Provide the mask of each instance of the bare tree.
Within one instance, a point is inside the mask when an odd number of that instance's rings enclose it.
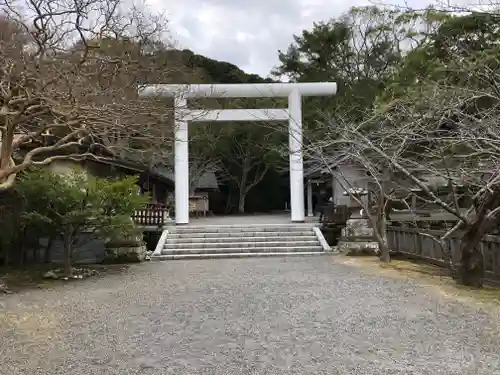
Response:
[[[256,152],[256,143],[248,132],[246,135],[235,138],[227,151],[229,151],[231,155],[223,159],[227,162],[222,164],[225,177],[235,183],[239,190],[238,203],[238,213],[245,213],[245,201],[249,191],[263,179],[269,168],[269,165],[263,164],[262,155]]]
[[[222,138],[221,127],[212,124],[194,123],[191,126],[189,163],[189,173],[190,195],[193,195],[201,180],[204,175],[209,172],[217,173],[222,171],[222,166],[220,156],[217,151],[217,146]]]
[[[222,177],[235,184],[238,189],[238,212],[245,213],[245,203],[248,193],[263,180],[270,168],[274,166],[279,153],[274,146],[273,139],[278,133],[266,125],[262,126],[256,123],[249,123],[248,126],[239,124],[235,127],[229,128],[222,134],[218,149],[218,153],[220,156]]]
[[[143,7],[126,4],[119,0],[98,0],[65,2],[53,0],[3,0],[3,14],[0,20],[0,96],[2,103],[0,114],[1,147],[0,152],[0,189],[10,188],[15,180],[16,174],[31,165],[43,165],[62,158],[80,159],[84,157],[123,157],[125,153],[135,154],[145,160],[161,159],[170,152],[169,144],[172,139],[172,104],[159,98],[142,99],[137,92],[142,84],[171,81],[178,75],[175,71],[178,67],[170,65],[163,56],[169,46],[165,43],[167,23],[162,17],[145,11]]]
[[[437,206],[457,219],[457,224],[439,239],[444,248],[446,239],[453,235],[461,236],[460,261],[456,266],[459,283],[474,286],[481,286],[484,273],[483,259],[479,243],[484,235],[494,229],[498,223],[500,211],[500,171],[499,156],[500,129],[498,122],[500,111],[500,76],[497,68],[500,64],[495,54],[466,55],[458,52],[447,63],[441,74],[419,82],[407,90],[404,96],[392,102],[378,113],[362,123],[336,121],[326,125],[329,129],[329,136],[320,144],[316,143],[315,147],[323,149],[322,158],[326,160],[341,149],[352,159],[364,166],[379,186],[385,200],[397,199],[396,192],[401,197],[413,196],[419,190],[418,200]],[[429,178],[441,180],[446,194],[441,194],[428,182]]]

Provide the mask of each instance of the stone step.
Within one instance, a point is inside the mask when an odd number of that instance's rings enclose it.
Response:
[[[174,243],[167,241],[164,247],[165,250],[176,249],[199,249],[216,247],[220,249],[227,248],[240,248],[244,249],[251,248],[276,248],[283,247],[287,248],[291,247],[314,246],[320,245],[317,239],[311,240],[289,241],[241,241],[239,238],[232,242],[222,242],[218,243],[211,241],[200,242]]]
[[[306,256],[325,255],[330,254],[323,251],[312,251],[308,252],[248,252],[244,253],[240,252],[230,253],[211,253],[195,254],[191,253],[173,254],[168,254],[156,255],[152,256],[151,260],[171,260],[194,259],[203,259],[226,258],[239,258],[262,257],[285,256]]]
[[[220,254],[231,253],[286,253],[295,252],[299,253],[306,252],[318,252],[323,251],[322,247],[318,245],[304,245],[302,246],[289,246],[267,247],[246,247],[248,248],[234,247],[220,248],[220,247],[173,249],[164,249],[162,252],[163,255],[196,254],[215,254],[222,253]]]
[[[308,224],[309,225],[264,225],[260,226],[256,225],[242,226],[232,226],[228,225],[222,226],[188,226],[184,227],[180,226],[169,228],[168,229],[170,233],[186,234],[189,233],[222,233],[245,232],[287,232],[308,231],[312,230],[313,226]]]
[[[169,235],[167,238],[167,243],[170,244],[198,243],[199,242],[223,243],[232,242],[265,242],[267,241],[272,242],[285,241],[289,242],[298,241],[317,241],[317,237],[309,233],[302,235],[278,236],[275,235],[271,236],[247,236],[246,234],[243,236],[230,236],[226,237],[220,236],[205,237],[189,236],[179,236],[173,237]]]
[[[174,226],[167,228],[166,241],[160,255],[154,255],[152,259],[159,260],[187,259],[247,257],[274,256],[323,255],[330,252],[325,252],[316,234],[313,224],[282,224],[260,225],[243,225],[204,225]]]
[[[311,228],[310,230],[304,231],[305,230],[290,232],[292,231],[283,232],[285,231],[275,232],[256,231],[234,232],[196,232],[188,233],[168,232],[168,239],[191,238],[204,238],[237,237],[235,238],[244,237],[289,237],[306,236],[310,236],[314,235],[314,231]]]

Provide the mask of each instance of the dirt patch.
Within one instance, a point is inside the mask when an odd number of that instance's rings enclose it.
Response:
[[[27,339],[34,342],[43,341],[47,341],[61,333],[59,329],[60,325],[60,320],[56,313],[44,310],[43,311],[23,310],[24,311],[10,312],[2,316],[0,320],[0,327],[6,330],[11,329],[15,330],[19,335],[23,335]]]
[[[8,290],[15,293],[27,289],[52,287],[58,284],[70,282],[84,282],[84,280],[71,280],[67,281],[61,280],[53,280],[44,278],[44,275],[49,271],[59,267],[56,265],[31,265],[21,269],[2,267],[0,269],[0,283],[6,286]],[[96,270],[98,274],[91,278],[99,277],[106,275],[119,273],[127,271],[129,267],[128,265],[118,264],[112,265],[79,265],[76,267]]]
[[[375,272],[387,277],[414,280],[426,287],[446,298],[450,298],[467,303],[485,303],[500,306],[500,288],[491,286],[486,286],[481,289],[476,289],[457,285],[450,275],[447,269],[419,261],[407,259],[394,259],[387,263],[383,263],[376,257],[354,257],[338,256],[335,261],[343,264],[360,268],[362,271],[373,274]]]
[[[12,310],[4,314],[0,314],[0,330],[5,335],[0,345],[0,351],[3,357],[3,369],[8,373],[16,373],[22,368],[33,368],[50,364],[50,353],[57,349],[58,346],[65,336],[67,329],[63,318],[55,311],[37,306],[29,306],[22,304],[15,310]],[[27,374],[32,371],[26,371]]]

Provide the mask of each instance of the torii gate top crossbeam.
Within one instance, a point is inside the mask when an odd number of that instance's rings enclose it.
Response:
[[[293,91],[298,91],[301,96],[332,96],[336,94],[337,88],[337,84],[332,82],[321,82],[317,83],[277,83],[245,84],[206,84],[184,85],[162,84],[148,85],[142,88],[139,92],[140,96],[157,96],[172,97],[193,98],[211,97],[212,98],[252,98],[275,97],[288,97]]]

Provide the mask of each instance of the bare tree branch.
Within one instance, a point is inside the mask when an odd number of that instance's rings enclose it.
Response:
[[[169,81],[187,75],[183,68],[170,59],[166,20],[160,15],[153,14],[140,5],[125,3],[121,0],[76,0],[65,2],[50,0],[3,0],[3,12],[0,16],[0,190],[12,186],[16,173],[35,163],[45,164],[67,154],[105,152],[116,157],[127,158],[147,164],[154,164],[169,157],[174,133],[172,103],[160,98],[140,98],[137,91],[144,84]]]

